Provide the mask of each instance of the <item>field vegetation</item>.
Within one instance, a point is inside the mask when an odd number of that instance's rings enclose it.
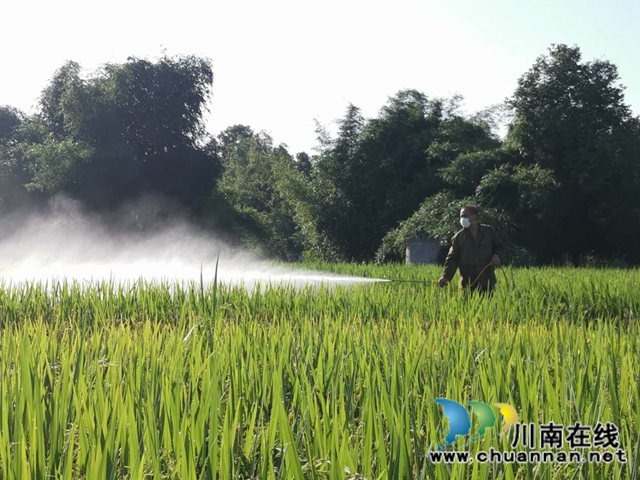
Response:
[[[632,269],[538,268],[520,269],[505,267],[498,273],[499,287],[493,299],[465,295],[452,286],[442,289],[430,283],[381,283],[297,288],[265,284],[253,290],[219,284],[208,287],[196,284],[171,289],[169,285],[99,283],[5,284],[0,289],[0,479],[200,478],[320,478],[557,479],[638,478],[640,370],[640,271]],[[440,396],[464,403],[470,400],[513,404],[522,422],[595,425],[612,421],[618,428],[628,462],[573,464],[434,464],[426,456],[442,444],[448,427],[441,407],[433,401]],[[373,278],[437,279],[440,268],[430,266],[308,263],[304,267]],[[458,436],[456,450],[508,450],[511,437],[501,436],[502,419],[477,442]]]

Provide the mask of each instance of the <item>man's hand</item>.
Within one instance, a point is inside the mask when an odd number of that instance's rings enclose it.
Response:
[[[448,281],[443,277],[441,277],[438,281],[439,286],[441,287],[445,287],[447,285]]]
[[[491,259],[491,264],[495,267],[501,266],[500,265],[500,259],[498,255],[496,254],[494,254]]]

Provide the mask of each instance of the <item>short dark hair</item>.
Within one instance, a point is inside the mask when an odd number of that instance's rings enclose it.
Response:
[[[477,215],[478,213],[478,207],[475,205],[465,205],[460,208],[462,209],[460,210],[465,209],[472,215]]]

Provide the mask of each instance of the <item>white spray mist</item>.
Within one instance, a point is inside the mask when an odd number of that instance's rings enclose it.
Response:
[[[15,231],[4,232],[0,241],[0,281],[5,285],[30,281],[43,282],[47,281],[76,280],[83,283],[109,280],[128,283],[141,279],[151,282],[162,281],[173,283],[199,282],[201,273],[206,284],[213,282],[216,259],[219,253],[218,278],[220,283],[250,287],[258,283],[301,285],[316,284],[349,284],[378,281],[374,279],[327,274],[319,272],[285,268],[259,258],[250,252],[233,249],[210,235],[204,235],[184,222],[172,225],[147,238],[137,238],[130,234],[114,235],[99,221],[85,214],[77,203],[59,196],[53,201],[50,213],[29,215]]]

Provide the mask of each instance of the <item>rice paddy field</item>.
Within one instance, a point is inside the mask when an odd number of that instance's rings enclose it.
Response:
[[[557,268],[515,269],[504,267],[497,273],[499,285],[493,298],[461,294],[453,284],[444,290],[430,283],[375,283],[297,287],[268,285],[249,291],[238,286],[192,284],[181,288],[140,282],[133,284],[30,283],[0,286],[0,478],[5,479],[303,479],[639,479],[640,381],[640,270]],[[450,424],[435,400],[441,397],[461,402],[507,403],[515,408],[520,422],[592,425],[611,423],[617,427],[626,462],[437,463],[429,455],[443,444]],[[437,266],[308,264],[303,267],[368,278],[437,279],[441,270]],[[513,431],[504,434],[502,417],[495,408],[497,423],[478,438],[460,435],[448,451],[510,451]],[[599,446],[586,451],[616,450]],[[561,451],[571,450],[566,440]]]

